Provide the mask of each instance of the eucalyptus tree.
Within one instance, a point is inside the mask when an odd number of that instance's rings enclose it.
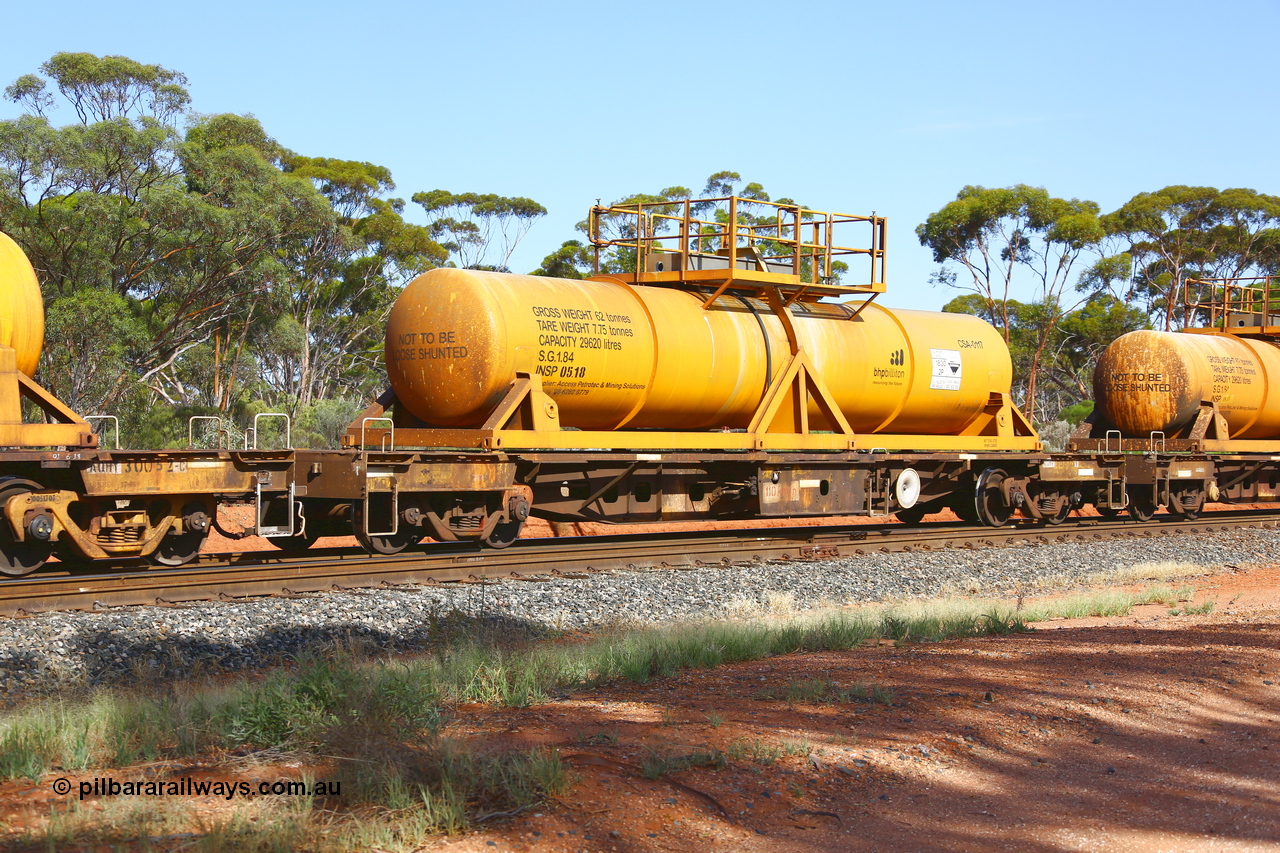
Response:
[[[567,279],[582,279],[591,275],[594,269],[594,256],[592,250],[581,241],[576,239],[571,239],[563,242],[561,246],[544,257],[539,267],[532,271],[532,275],[553,277]]]
[[[714,235],[720,233],[729,216],[728,203],[714,200],[730,196],[765,203],[757,206],[739,204],[737,214],[739,225],[754,226],[762,238],[758,244],[772,254],[785,254],[791,251],[790,246],[767,240],[771,227],[777,223],[777,205],[795,205],[790,198],[772,199],[759,182],[745,182],[738,172],[722,170],[707,177],[700,195],[684,185],[677,184],[652,192],[634,193],[620,197],[605,207],[621,207],[643,204],[650,215],[641,223],[635,217],[618,215],[602,217],[596,224],[599,236],[606,240],[624,242],[601,253],[599,263],[602,274],[634,272],[637,264],[637,252],[624,244],[642,238],[661,250],[663,236],[675,236],[676,219],[683,215],[685,199],[692,199],[690,213],[706,223],[702,228],[701,250],[713,252],[720,244]],[[532,274],[576,278],[590,274],[595,264],[595,252],[578,240],[568,240],[558,249],[545,257],[541,266]],[[833,266],[837,278],[848,269],[845,263],[838,260]],[[581,220],[575,228],[586,235],[590,230],[590,220]]]
[[[1232,277],[1274,272],[1280,262],[1280,198],[1247,189],[1226,189],[1173,185],[1154,192],[1140,193],[1102,219],[1108,233],[1128,243],[1135,266],[1132,291],[1166,330],[1193,323],[1192,309],[1183,296],[1188,279]]]
[[[285,153],[281,160],[285,175],[312,184],[334,215],[320,228],[314,228],[287,242],[282,258],[284,271],[274,283],[269,301],[276,320],[258,345],[268,369],[263,373],[276,398],[303,407],[334,396],[368,396],[379,382],[382,329],[400,285],[419,272],[447,262],[447,251],[430,236],[429,228],[404,221],[404,200],[385,196],[396,188],[389,169],[366,162]]]
[[[428,233],[448,251],[456,267],[508,271],[511,256],[537,219],[546,215],[546,208],[532,199],[471,192],[455,193],[441,189],[414,193],[411,200],[422,207],[428,218]]]
[[[114,55],[56,54],[35,73],[22,76],[4,91],[26,114],[0,124],[0,226],[23,245],[44,283],[51,344],[43,379],[82,411],[113,409],[141,421],[157,399],[182,409],[231,413],[260,397],[263,405],[292,410],[333,394],[362,394],[376,382],[375,335],[398,283],[417,271],[444,262],[447,254],[424,227],[404,223],[403,201],[385,197],[393,187],[389,170],[365,162],[297,156],[280,145],[250,116],[193,114],[182,74]],[[94,340],[82,323],[87,315],[110,338]],[[63,360],[89,355],[93,371],[77,370]],[[69,109],[71,123],[57,127],[50,117]]]
[[[1037,406],[1037,384],[1042,366],[1050,357],[1057,324],[1084,300],[1074,302],[1068,295],[1074,269],[1083,256],[1099,252],[1105,233],[1096,202],[1052,197],[1046,190],[1022,184],[1006,188],[964,187],[954,200],[929,216],[915,231],[921,244],[931,249],[935,261],[941,265],[933,280],[974,293],[1007,341],[1012,342],[1016,324],[1014,292],[1026,281],[1034,297],[1022,309],[1035,314],[1035,322],[1024,322],[1020,328],[1035,330],[1025,374],[1026,387],[1025,412],[1034,419]]]
[[[59,301],[87,292],[103,293],[101,305],[114,311],[117,326],[139,320],[145,327],[145,341],[129,335],[130,345],[97,365],[98,374],[90,385],[72,382],[64,372],[48,372],[46,382],[85,409],[118,408],[142,386],[172,402],[188,395],[174,371],[184,352],[196,345],[261,286],[260,270],[277,224],[266,222],[274,213],[296,218],[289,201],[263,186],[261,170],[229,150],[201,158],[199,174],[192,169],[177,123],[190,100],[182,74],[122,57],[57,53],[39,69],[47,79],[28,73],[5,90],[8,97],[28,109],[20,118],[0,123],[0,227],[12,234],[26,250],[41,277],[49,305],[51,339],[63,334],[60,323],[76,323],[76,312],[57,310]],[[69,106],[76,120],[56,128],[49,117],[60,106]],[[87,399],[82,396],[88,387],[99,389]]]

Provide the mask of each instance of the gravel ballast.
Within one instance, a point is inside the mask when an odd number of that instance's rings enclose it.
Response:
[[[77,687],[155,681],[257,668],[291,658],[320,644],[356,641],[362,648],[395,651],[424,650],[430,643],[432,624],[447,614],[502,621],[533,633],[585,630],[616,624],[645,624],[738,616],[782,608],[798,610],[952,595],[1011,596],[1065,590],[1142,563],[1179,562],[1205,567],[1205,571],[1272,563],[1280,543],[1280,530],[1244,529],[1198,535],[854,556],[803,563],[773,562],[723,568],[613,572],[576,579],[374,590],[191,604],[179,607],[130,607],[90,613],[64,612],[0,621],[0,694],[14,695]]]

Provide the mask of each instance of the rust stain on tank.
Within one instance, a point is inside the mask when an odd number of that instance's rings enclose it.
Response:
[[[1100,356],[1094,378],[1095,397],[1100,415],[1127,435],[1142,436],[1159,431],[1171,436],[1191,425],[1203,401],[1216,403],[1234,438],[1268,438],[1280,435],[1280,402],[1269,393],[1271,377],[1280,376],[1280,349],[1266,342],[1225,335],[1139,331],[1120,337]]]

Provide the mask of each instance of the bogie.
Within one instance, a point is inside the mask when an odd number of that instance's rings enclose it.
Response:
[[[52,554],[52,523],[47,516],[36,510],[26,510],[20,514],[8,510],[9,502],[20,500],[33,493],[41,491],[41,486],[29,480],[9,477],[0,479],[0,508],[6,509],[6,519],[0,519],[0,574],[12,576],[22,576],[30,573],[41,567]],[[13,523],[17,519],[19,528],[15,531]]]

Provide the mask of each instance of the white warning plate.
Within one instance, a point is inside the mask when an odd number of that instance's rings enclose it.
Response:
[[[960,390],[962,374],[962,366],[960,350],[938,349],[930,349],[932,362],[931,389],[956,391]]]

